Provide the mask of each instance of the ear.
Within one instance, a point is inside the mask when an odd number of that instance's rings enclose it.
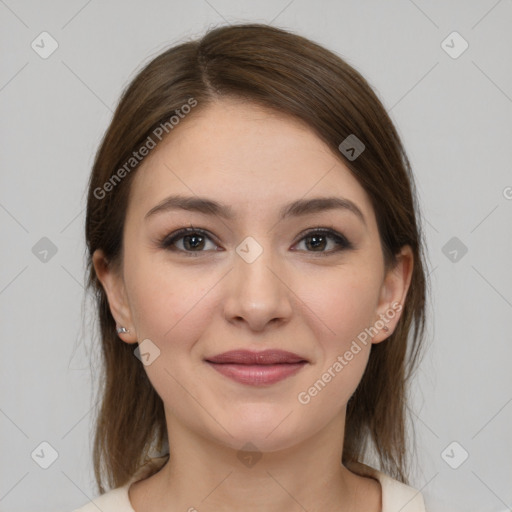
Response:
[[[111,313],[118,327],[125,327],[130,332],[118,334],[121,340],[127,343],[136,343],[137,339],[130,309],[125,290],[124,280],[119,270],[109,263],[102,250],[98,249],[94,253],[92,258],[95,271],[106,293]]]
[[[388,338],[396,327],[401,315],[411,280],[414,262],[413,252],[410,246],[405,245],[397,256],[397,262],[396,266],[388,270],[382,285],[377,310],[377,317],[374,323],[374,329],[379,332],[372,339],[372,343],[379,343]],[[385,326],[389,327],[387,331],[382,328]]]

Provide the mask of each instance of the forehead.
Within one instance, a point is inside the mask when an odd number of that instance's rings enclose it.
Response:
[[[367,218],[374,214],[367,194],[340,158],[302,121],[242,100],[224,99],[196,111],[181,121],[153,152],[149,154],[136,172],[132,186],[129,209],[142,215],[167,196],[177,194],[207,196],[230,206],[240,214],[259,214],[277,212],[281,205],[300,198],[336,195],[350,200],[357,204]]]

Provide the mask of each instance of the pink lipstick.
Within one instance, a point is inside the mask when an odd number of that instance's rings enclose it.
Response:
[[[206,362],[221,374],[243,384],[256,386],[271,385],[295,374],[309,362],[297,354],[280,350],[267,350],[259,352],[253,352],[245,350],[232,350],[206,359]]]

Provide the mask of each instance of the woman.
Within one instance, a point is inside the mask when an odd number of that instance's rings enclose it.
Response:
[[[423,495],[408,485],[405,430],[406,386],[419,357],[424,328],[426,287],[422,243],[413,179],[400,139],[380,101],[362,76],[339,57],[311,41],[286,31],[261,24],[245,24],[211,29],[202,39],[177,45],[156,57],[136,76],[123,95],[98,152],[90,178],[86,224],[89,259],[89,285],[96,293],[104,361],[104,379],[94,447],[94,466],[100,497],[78,510],[142,512],[198,510],[424,512]],[[373,449],[380,469],[362,462],[368,449]]]

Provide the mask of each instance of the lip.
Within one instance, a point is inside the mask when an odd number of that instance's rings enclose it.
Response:
[[[269,365],[285,363],[296,363],[306,361],[304,358],[294,353],[281,350],[270,349],[257,352],[246,350],[231,350],[206,359],[208,362],[219,363],[243,364],[248,365]]]
[[[279,350],[267,350],[258,352],[254,352],[246,350],[233,350],[205,359],[210,366],[223,375],[243,384],[256,386],[269,385],[276,383],[297,373],[309,362],[295,353]]]

